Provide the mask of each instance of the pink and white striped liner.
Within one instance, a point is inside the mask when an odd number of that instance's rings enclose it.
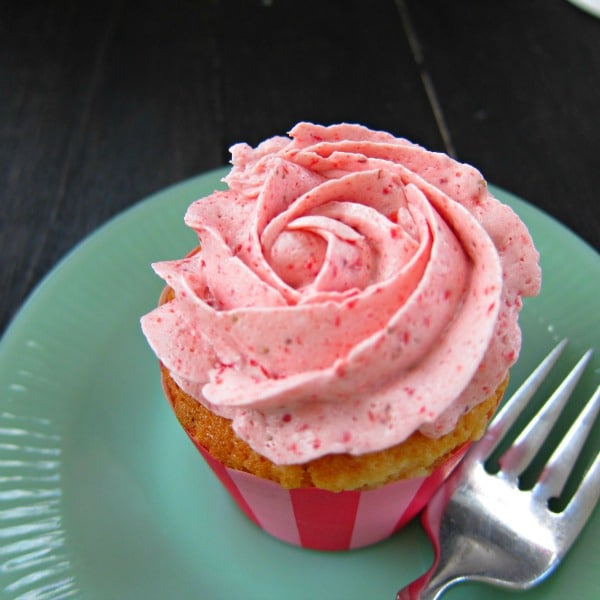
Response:
[[[334,492],[313,488],[286,489],[274,482],[226,466],[215,458],[188,434],[191,440],[224,486],[248,518],[265,531],[278,539],[300,547],[328,551],[350,550],[374,544],[387,538],[410,522],[424,508],[438,488],[458,464],[471,444],[466,444],[456,450],[448,460],[427,477],[400,480],[372,490]],[[171,405],[171,399],[163,378],[161,378],[165,395]]]
[[[288,490],[273,482],[227,467],[210,455],[205,448],[194,442],[206,461],[244,513],[258,526],[276,538],[297,546],[319,550],[335,551],[354,549],[370,545],[383,540],[402,528],[422,510],[438,487],[457,465],[467,449],[467,444],[455,452],[447,462],[427,477],[401,480],[373,490],[332,492],[313,488],[305,488]]]

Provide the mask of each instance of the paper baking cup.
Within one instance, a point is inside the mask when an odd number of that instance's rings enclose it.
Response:
[[[326,551],[337,551],[355,549],[374,544],[387,538],[410,522],[425,506],[440,485],[456,466],[466,451],[468,445],[463,446],[454,453],[449,460],[427,477],[400,480],[372,490],[334,492],[313,488],[285,489],[276,483],[226,466],[215,458],[202,446],[190,438],[221,482],[247,517],[259,527],[274,537],[300,547]]]

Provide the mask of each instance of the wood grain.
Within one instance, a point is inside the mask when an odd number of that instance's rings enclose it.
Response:
[[[596,248],[600,246],[598,196],[600,179],[600,22],[562,0],[488,2],[427,0],[320,1],[316,0],[185,0],[134,2],[107,0],[99,7],[69,0],[52,2],[8,0],[0,6],[0,303],[0,332],[41,278],[79,241],[119,211],[166,186],[227,162],[229,145],[242,140],[253,144],[273,134],[282,134],[301,118],[322,123],[357,121],[407,137],[432,149],[449,151],[479,167],[490,181],[512,191],[555,216]]]

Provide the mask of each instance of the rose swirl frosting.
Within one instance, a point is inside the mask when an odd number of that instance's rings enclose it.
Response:
[[[234,144],[227,191],[218,191],[191,204],[184,221],[197,232],[202,251],[179,260],[156,263],[154,269],[174,291],[175,298],[142,318],[142,327],[150,345],[181,388],[216,413],[232,420],[235,432],[258,452],[278,464],[300,463],[331,453],[359,454],[391,447],[418,430],[429,436],[439,436],[453,428],[459,416],[490,395],[504,379],[520,350],[520,331],[517,320],[522,296],[535,295],[541,286],[538,256],[526,227],[511,208],[494,199],[477,169],[394,136],[349,123],[326,127],[300,122],[287,137],[272,137],[254,149],[245,144]]]

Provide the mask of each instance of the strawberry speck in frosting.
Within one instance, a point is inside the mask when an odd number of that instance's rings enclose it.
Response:
[[[232,420],[234,431],[258,452],[278,464],[302,463],[330,453],[362,454],[396,445],[418,430],[434,438],[451,430],[463,412],[479,403],[500,385],[519,353],[521,297],[538,294],[541,278],[537,254],[528,231],[514,211],[493,197],[477,169],[387,133],[352,124],[325,126],[299,122],[286,137],[273,137],[253,148],[243,143],[232,146],[232,168],[225,180],[229,188],[193,202],[185,216],[186,224],[197,232],[201,250],[179,260],[156,263],[152,267],[174,292],[174,298],[142,318],[142,328],[152,348],[181,388],[216,413]]]

